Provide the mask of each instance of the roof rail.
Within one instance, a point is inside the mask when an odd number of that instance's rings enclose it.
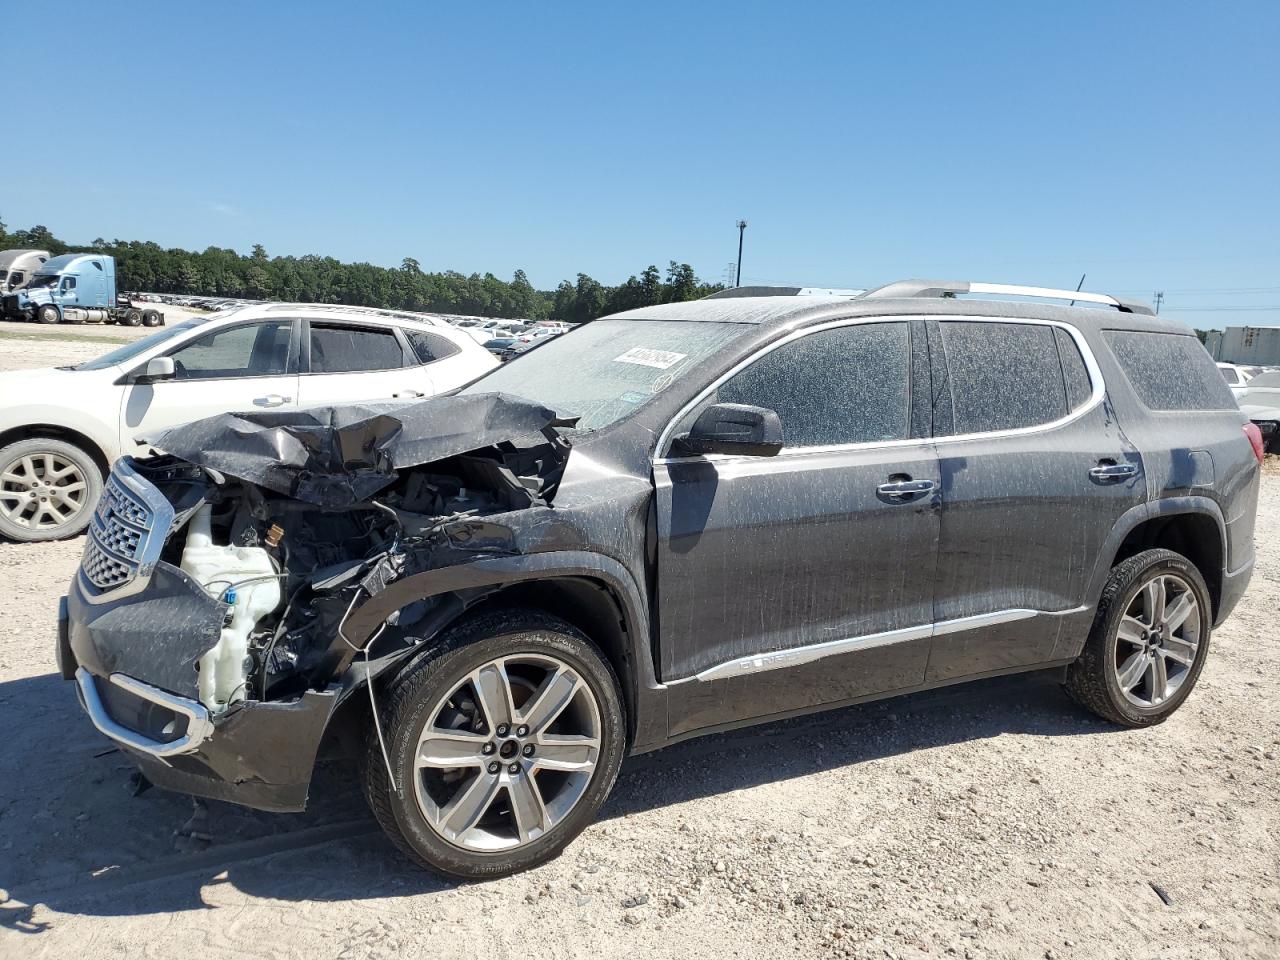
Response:
[[[784,286],[740,286],[725,289],[709,295],[702,299],[723,299],[776,296],[814,296],[855,297],[867,292],[862,289],[824,288]]]
[[[915,280],[903,280],[882,286],[864,294],[864,299],[901,298],[915,298],[920,297],[935,298],[965,294],[984,294],[996,296],[1022,296],[1100,304],[1114,307],[1123,312],[1138,314],[1154,315],[1153,309],[1144,303],[1119,299],[1110,295],[1039,287],[988,283]]]

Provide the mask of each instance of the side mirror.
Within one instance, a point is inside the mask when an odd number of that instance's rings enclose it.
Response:
[[[676,438],[672,448],[680,454],[701,454],[716,453],[745,456],[775,456],[783,447],[782,425],[776,412],[770,409],[742,404],[716,403],[702,411],[687,434]]]
[[[172,357],[152,357],[135,380],[139,383],[150,383],[173,378],[175,374],[175,365]]]

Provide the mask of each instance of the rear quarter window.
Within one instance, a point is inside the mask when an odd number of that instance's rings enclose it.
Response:
[[[1235,399],[1213,360],[1197,338],[1189,335],[1111,330],[1104,332],[1104,336],[1140,401],[1149,409],[1156,411],[1226,410],[1238,408]]]

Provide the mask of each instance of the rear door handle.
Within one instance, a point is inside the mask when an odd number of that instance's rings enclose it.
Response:
[[[277,407],[291,402],[292,397],[276,394],[272,394],[262,397],[256,398],[252,401],[255,406],[264,407]]]
[[[1136,476],[1139,470],[1135,465],[1128,463],[1122,464],[1101,464],[1090,469],[1089,473],[1090,477],[1099,482],[1106,483],[1113,483]]]
[[[882,500],[889,503],[906,503],[920,498],[934,490],[936,486],[935,482],[931,480],[906,480],[883,483],[876,488],[878,497]]]

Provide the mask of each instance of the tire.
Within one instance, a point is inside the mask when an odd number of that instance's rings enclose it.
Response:
[[[161,314],[154,310],[144,310],[142,313],[142,322],[145,327],[157,327],[163,324],[163,318]]]
[[[1115,566],[1104,588],[1090,634],[1080,657],[1068,667],[1065,688],[1073,699],[1102,718],[1133,729],[1162,723],[1180,707],[1193,690],[1208,654],[1212,624],[1212,602],[1201,572],[1183,555],[1164,549],[1151,549],[1130,558]],[[1151,630],[1150,596],[1160,595],[1157,609],[1165,613],[1156,616],[1156,630]],[[1193,611],[1167,634],[1162,627],[1181,617],[1185,603],[1194,606]],[[1135,683],[1126,692],[1126,681]],[[1195,641],[1191,642],[1193,624]]]
[[[407,665],[388,686],[379,713],[390,763],[402,790],[392,787],[375,729],[369,731],[363,767],[364,792],[376,819],[398,848],[419,865],[446,875],[472,880],[502,877],[537,866],[554,858],[593,820],[615,782],[625,751],[625,717],[618,682],[609,664],[583,634],[565,622],[536,610],[508,609],[484,614],[447,630],[433,648]],[[593,722],[599,745],[592,766],[584,772],[562,772],[545,767],[554,748],[541,738],[550,725],[562,742],[578,719]],[[447,738],[461,736],[474,772],[443,769],[444,761],[414,767],[428,724]],[[469,677],[511,677],[500,689],[510,689],[509,706],[522,696],[527,716],[517,703],[505,740],[499,723],[490,723],[480,690]],[[537,720],[539,696],[559,690],[550,677],[577,677],[573,695],[545,726]],[[469,791],[490,798],[473,805],[480,813],[453,838],[447,837],[450,803]],[[525,816],[523,826],[514,798],[532,789],[538,816]],[[591,748],[575,748],[572,762],[586,769]],[[526,717],[539,730],[517,725]],[[494,662],[503,662],[503,673],[495,671]],[[436,721],[453,718],[444,728]]]
[[[47,304],[38,308],[36,315],[37,322],[48,324],[56,324],[61,322],[61,315],[57,305]]]
[[[142,324],[143,315],[138,309],[128,309],[122,316],[120,320],[121,325],[129,327],[136,327]]]
[[[103,476],[93,458],[83,449],[67,442],[48,438],[33,438],[12,443],[0,449],[0,536],[19,542],[43,542],[67,538],[79,534],[87,527],[103,488]]]

